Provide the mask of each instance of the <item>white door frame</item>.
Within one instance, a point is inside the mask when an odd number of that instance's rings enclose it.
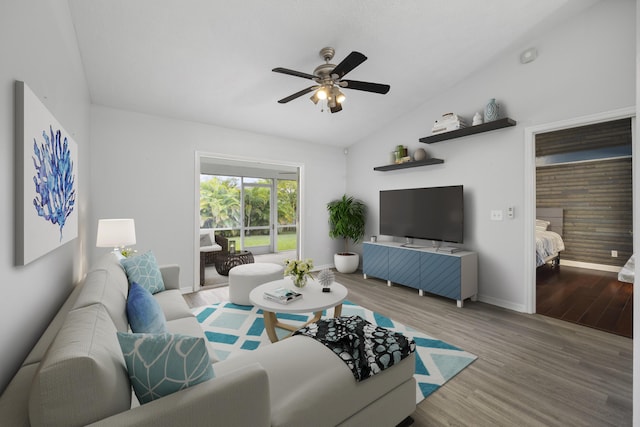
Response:
[[[199,151],[195,151],[194,162],[195,160],[194,175],[194,229],[193,240],[194,244],[193,251],[193,267],[194,277],[193,292],[200,290],[200,253],[199,248],[200,234],[200,216],[199,212],[200,202],[200,184],[201,162],[201,158],[211,158],[244,162],[248,164],[254,163],[262,165],[266,164],[276,166],[285,166],[298,168],[298,197],[297,246],[297,259],[304,259],[304,228],[301,222],[301,218],[304,218],[304,196],[305,172],[304,163],[286,162],[279,160],[262,159],[217,153]]]
[[[634,130],[635,106],[551,123],[524,128],[524,147],[525,151],[524,162],[524,214],[523,227],[525,248],[524,253],[524,290],[525,294],[524,303],[526,312],[532,314],[536,312],[536,287],[535,244],[535,229],[534,224],[536,208],[536,177],[535,154],[535,138],[536,134],[604,122],[627,118],[632,118],[632,141],[635,140]],[[639,232],[634,221],[633,230],[635,236]],[[633,166],[635,170],[636,161],[634,156]],[[634,200],[636,195],[634,190]]]

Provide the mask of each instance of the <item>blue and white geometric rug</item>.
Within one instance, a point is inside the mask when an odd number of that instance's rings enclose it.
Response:
[[[414,376],[416,380],[416,403],[420,402],[440,387],[475,360],[476,356],[379,314],[348,301],[343,301],[342,316],[358,315],[371,323],[412,337],[416,343],[416,370]],[[230,302],[224,302],[217,304],[197,308],[193,311],[202,327],[206,336],[214,350],[218,360],[224,360],[232,354],[250,351],[271,344],[265,330],[262,310],[252,306],[236,305]],[[299,322],[302,326],[313,314],[277,314],[278,318],[292,324]],[[287,336],[291,332],[277,327],[276,331],[279,337]]]

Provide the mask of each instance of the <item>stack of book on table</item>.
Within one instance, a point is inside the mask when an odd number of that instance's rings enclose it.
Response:
[[[268,290],[264,292],[264,298],[268,300],[274,301],[283,304],[287,304],[298,299],[302,298],[302,294],[286,288],[282,287],[272,290]]]

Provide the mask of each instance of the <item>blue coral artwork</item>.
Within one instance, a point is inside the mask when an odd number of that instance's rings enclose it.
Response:
[[[74,212],[76,191],[75,184],[74,163],[71,159],[71,155],[67,136],[62,140],[61,130],[54,131],[50,125],[49,136],[45,130],[42,134],[43,142],[39,145],[35,138],[33,146],[33,161],[36,172],[32,179],[35,185],[36,196],[33,200],[33,204],[39,216],[59,227],[60,233],[60,241],[62,241],[66,219]]]
[[[16,265],[25,265],[76,238],[78,234],[78,177],[77,146],[74,140],[24,82],[16,81],[16,218]]]

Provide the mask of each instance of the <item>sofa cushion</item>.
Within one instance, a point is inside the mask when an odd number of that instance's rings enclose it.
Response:
[[[201,337],[205,337],[202,327],[195,317],[190,316],[167,321],[167,328],[169,333]],[[207,339],[207,349],[209,353],[211,363],[217,362],[219,359],[216,355],[214,348],[209,344]]]
[[[131,404],[131,389],[124,360],[116,335],[117,331],[110,317],[102,305],[97,304],[73,310],[69,312],[60,330],[43,359],[32,385],[29,398],[29,416],[31,425],[64,426],[85,425],[129,409]]]
[[[200,246],[211,246],[213,243],[210,233],[200,234]]]
[[[102,304],[111,318],[117,330],[125,332],[128,330],[128,323],[125,309],[126,305],[128,284],[126,276],[120,266],[116,264],[116,268],[96,269],[90,270],[84,281],[83,287],[78,297],[73,306],[73,309],[85,307],[95,304]]]
[[[153,296],[160,306],[167,321],[175,320],[175,319],[187,317],[195,317],[182,295],[181,291],[177,290],[166,290],[155,294]]]
[[[154,400],[208,380],[213,378],[213,372],[204,338],[177,334],[133,334],[118,332],[117,336],[125,359],[131,383],[140,403],[144,404]]]
[[[139,285],[137,282],[133,282],[130,288],[126,306],[127,317],[132,331],[136,333],[167,333],[166,321],[165,317],[160,306],[148,290]]]
[[[358,410],[353,408],[363,408],[408,381],[412,381],[415,370],[415,352],[392,367],[363,381],[357,382],[346,364],[328,348],[311,338],[302,336],[293,336],[274,344],[224,360],[213,365],[216,378],[250,363],[260,363],[268,373],[271,402],[271,426],[326,425],[338,425]]]
[[[144,254],[123,259],[119,263],[124,267],[129,283],[136,282],[153,294],[166,290],[165,289],[161,273],[154,255],[150,250]]]

